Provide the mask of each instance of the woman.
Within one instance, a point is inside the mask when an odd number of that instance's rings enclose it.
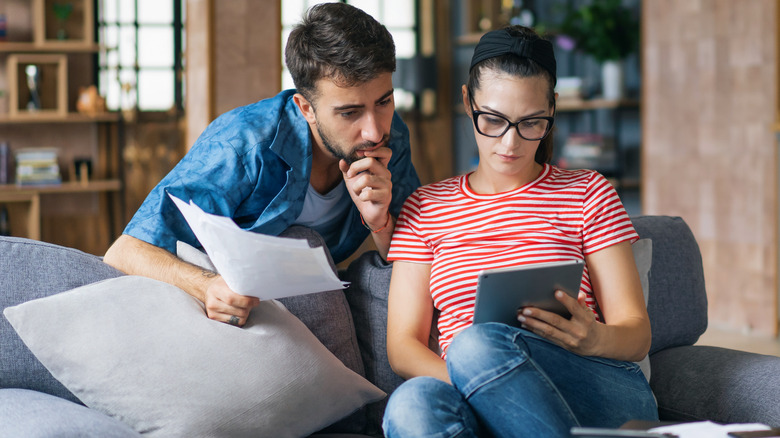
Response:
[[[630,245],[638,237],[613,187],[594,171],[559,169],[548,164],[552,153],[551,131],[555,109],[556,66],[552,45],[527,28],[513,26],[485,34],[475,48],[467,85],[462,86],[463,104],[472,120],[480,157],[476,171],[420,188],[408,198],[399,217],[388,259],[394,260],[388,312],[388,353],[393,370],[407,380],[390,397],[383,426],[388,437],[404,436],[568,436],[572,426],[618,427],[630,419],[657,420],[657,408],[647,381],[635,363],[646,355],[650,346],[650,325]],[[585,260],[585,269],[577,300],[559,291],[554,296],[572,313],[570,320],[537,308],[525,308],[518,314],[519,328],[497,323],[471,325],[478,272],[483,269],[572,259]],[[438,323],[440,355],[428,348],[434,312],[439,312]]]

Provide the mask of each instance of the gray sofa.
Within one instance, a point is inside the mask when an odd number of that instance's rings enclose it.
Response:
[[[651,385],[658,401],[660,419],[673,421],[758,422],[780,427],[780,358],[720,348],[693,345],[707,328],[707,303],[699,248],[689,228],[682,219],[662,216],[645,216],[632,219],[641,237],[653,239],[652,264],[650,271],[648,308],[652,324],[653,340],[650,353]],[[389,367],[385,350],[386,298],[391,269],[373,251],[362,255],[339,274],[352,285],[344,292],[314,294],[283,302],[346,365],[389,394],[403,381]],[[69,437],[74,436],[128,437],[141,435],[120,421],[82,405],[77,397],[54,378],[27,348],[5,318],[0,318],[0,437]],[[55,294],[122,274],[101,262],[99,258],[72,249],[25,239],[2,237],[0,241],[0,310],[34,299]],[[385,403],[383,399],[366,407],[320,432],[321,436],[381,436],[380,423]],[[348,309],[345,313],[336,313],[334,303]]]

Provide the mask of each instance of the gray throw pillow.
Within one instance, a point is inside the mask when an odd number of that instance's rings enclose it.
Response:
[[[350,369],[362,376],[367,377],[361,357],[354,325],[344,291],[340,290],[329,291],[283,298],[278,300],[309,329],[320,342]],[[180,240],[177,244],[177,256],[186,262],[216,272],[216,269],[206,253]],[[361,410],[331,426],[323,432],[354,433],[366,433],[367,419],[365,409]],[[301,226],[291,226],[279,236],[307,240],[310,247],[324,246],[324,240],[315,230]],[[332,270],[337,270],[327,250],[326,251]]]
[[[243,329],[205,318],[203,304],[172,285],[142,277],[126,276],[100,282],[5,309],[4,314],[25,343],[46,368],[86,405],[122,421],[137,431],[152,436],[210,437],[214,436],[289,437],[306,436],[352,413],[365,404],[381,399],[385,394],[362,377],[347,368],[322,345],[301,322],[276,301],[264,301],[253,310]]]
[[[641,284],[646,306],[648,302],[649,292],[649,274],[652,262],[652,240],[645,238],[637,241],[632,245],[632,249]],[[650,381],[651,372],[649,356],[647,354],[642,361],[638,362],[648,382]]]
[[[0,438],[82,438],[89,437],[112,438],[138,438],[142,436],[127,425],[94,410],[59,397],[32,390],[11,388],[0,390]]]

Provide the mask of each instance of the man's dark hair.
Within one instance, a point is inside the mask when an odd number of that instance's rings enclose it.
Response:
[[[316,80],[327,77],[341,86],[352,86],[372,80],[381,73],[396,71],[395,48],[392,37],[387,29],[364,11],[344,3],[326,3],[311,7],[298,25],[295,26],[289,36],[285,51],[285,62],[291,74],[297,91],[310,101],[316,97]]]

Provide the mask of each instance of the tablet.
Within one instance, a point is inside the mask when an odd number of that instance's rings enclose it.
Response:
[[[473,323],[499,322],[514,326],[521,326],[517,319],[517,310],[523,307],[532,306],[557,313],[569,319],[570,314],[563,304],[555,299],[554,294],[555,290],[562,290],[576,299],[582,280],[584,262],[573,260],[562,262],[526,265],[480,271],[478,278]]]

